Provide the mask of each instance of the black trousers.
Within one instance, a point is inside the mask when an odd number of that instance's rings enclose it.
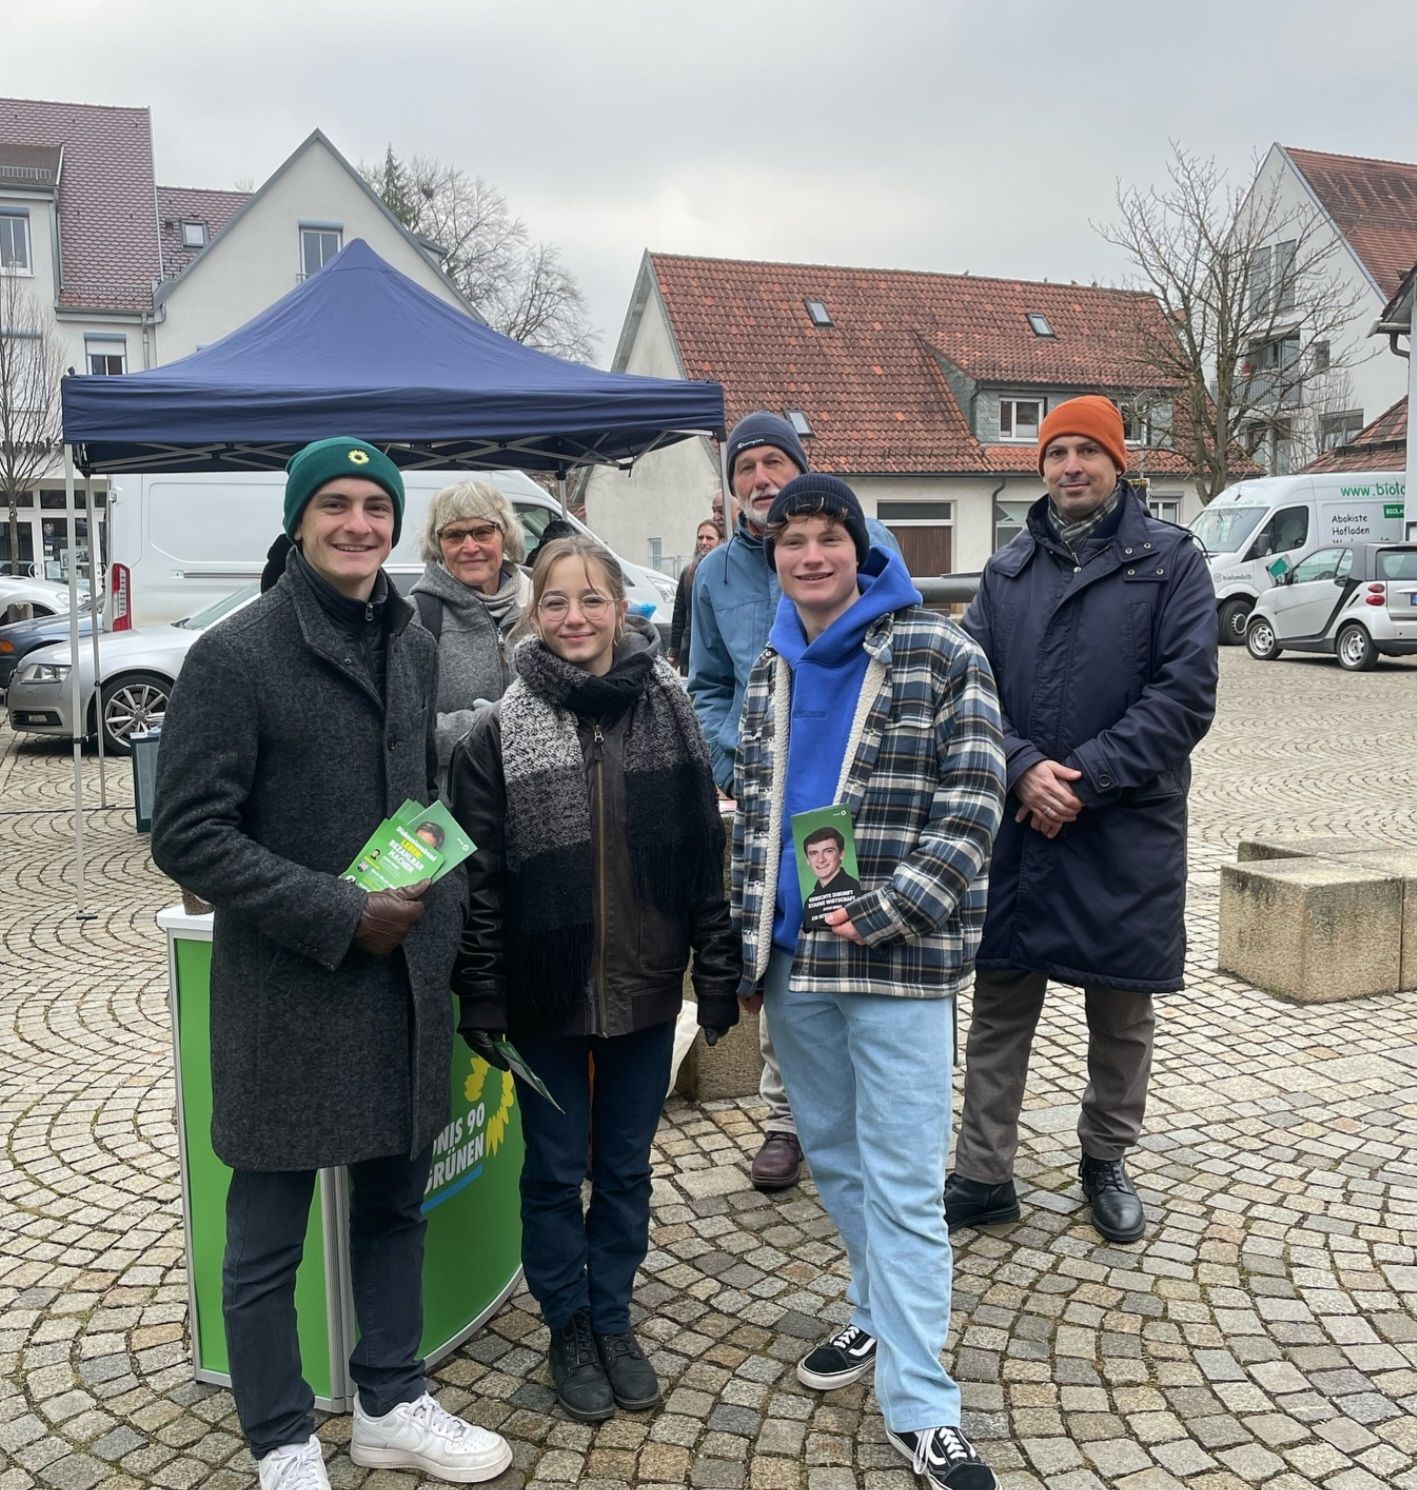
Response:
[[[223,1267],[223,1307],[233,1388],[239,1421],[254,1456],[258,1459],[277,1448],[306,1441],[314,1431],[313,1394],[301,1371],[294,1296],[317,1171],[263,1172],[234,1170],[227,1197],[227,1236]],[[432,1146],[413,1160],[401,1156],[368,1160],[350,1166],[352,1188],[349,1238],[354,1304],[360,1337],[348,1363],[365,1413],[380,1417],[399,1404],[417,1400],[426,1389],[420,1346],[422,1331],[422,1270],[426,1222],[421,1210]]]

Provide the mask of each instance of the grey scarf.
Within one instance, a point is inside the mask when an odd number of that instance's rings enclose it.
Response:
[[[1081,547],[1096,529],[1116,510],[1120,497],[1121,489],[1120,482],[1105,501],[1095,510],[1082,518],[1070,523],[1065,521],[1050,497],[1047,509],[1048,523],[1055,536],[1076,556],[1080,554]]]

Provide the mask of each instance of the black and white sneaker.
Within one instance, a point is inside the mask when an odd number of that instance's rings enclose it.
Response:
[[[828,1391],[855,1383],[868,1374],[874,1365],[877,1348],[877,1339],[851,1324],[816,1347],[798,1362],[796,1375],[802,1384],[815,1390]]]
[[[998,1490],[998,1481],[994,1473],[981,1459],[970,1442],[959,1428],[943,1426],[914,1432],[896,1432],[887,1428],[887,1438],[910,1462],[915,1473],[940,1490]]]

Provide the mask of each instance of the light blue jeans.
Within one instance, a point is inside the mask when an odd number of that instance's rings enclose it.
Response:
[[[961,1424],[960,1390],[940,1361],[950,1320],[952,1257],[942,1198],[951,1122],[951,1017],[949,1000],[802,993],[788,989],[792,956],[774,948],[767,971],[764,996],[799,1136],[826,1209],[844,1240],[851,1272],[846,1298],[853,1307],[852,1324],[878,1338],[875,1388],[886,1425],[897,1433]]]

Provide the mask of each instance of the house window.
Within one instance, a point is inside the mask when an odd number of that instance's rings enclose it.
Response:
[[[1297,240],[1281,241],[1274,246],[1272,268],[1275,297],[1274,307],[1277,312],[1292,311],[1296,302],[1295,279],[1295,269],[1297,253]]]
[[[1313,366],[1315,373],[1325,373],[1330,370],[1331,362],[1330,343],[1326,340],[1317,340],[1312,345]]]
[[[29,216],[27,212],[7,210],[0,210],[0,272],[27,275],[32,274],[32,269]]]
[[[996,551],[1004,546],[1024,530],[1031,501],[996,501],[994,508],[994,547]]]
[[[85,336],[85,353],[88,373],[95,375],[114,375],[126,372],[126,338],[121,335],[92,334]]]
[[[1146,409],[1122,404],[1121,409],[1125,443],[1138,446],[1151,444],[1151,423]]]
[[[834,324],[824,301],[820,299],[808,298],[805,302],[807,311],[813,325],[819,327],[829,327]]]
[[[181,239],[183,247],[189,249],[203,249],[207,243],[207,226],[204,222],[194,221],[182,221],[181,226]]]
[[[1157,493],[1147,497],[1147,507],[1152,516],[1173,524],[1180,525],[1181,497],[1177,494]]]
[[[1046,408],[1046,400],[1036,397],[1001,397],[999,414],[1000,440],[1036,442],[1040,428]]]
[[[877,504],[876,516],[897,539],[903,559],[910,574],[925,576],[943,575],[952,572],[953,503],[949,501],[924,500],[920,501],[884,501]]]
[[[5,384],[5,396],[12,414],[26,416],[42,413],[54,397],[54,392],[49,383],[42,354],[42,338],[35,332],[0,333],[0,374]]]
[[[1340,413],[1322,416],[1319,422],[1319,443],[1321,451],[1328,451],[1351,442],[1364,427],[1363,410],[1350,410]]]
[[[784,410],[784,415],[788,419],[799,438],[809,438],[814,437],[814,432],[807,417],[803,411],[794,409]]]
[[[1041,313],[1027,313],[1027,320],[1034,334],[1042,338],[1054,338],[1056,334],[1046,316]]]
[[[302,277],[308,277],[317,272],[341,251],[342,243],[342,229],[338,227],[301,225],[300,233]]]

